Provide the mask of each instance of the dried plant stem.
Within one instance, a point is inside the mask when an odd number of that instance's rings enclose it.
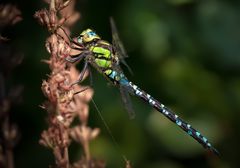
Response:
[[[62,145],[64,146],[58,146],[54,147],[53,152],[56,158],[56,164],[57,164],[59,168],[69,168],[70,163],[69,162],[68,147],[67,145]],[[59,124],[58,127],[60,133],[64,133],[59,135],[59,139],[60,137],[61,139],[60,141],[64,142],[64,138],[63,135],[66,130],[63,127],[63,125]]]
[[[90,155],[89,144],[87,140],[83,145],[85,153],[86,159],[88,162],[90,159]]]
[[[43,60],[48,64],[51,71],[47,80],[44,80],[42,84],[42,90],[47,99],[47,100],[42,107],[48,111],[48,129],[42,132],[40,143],[46,147],[52,149],[55,159],[56,168],[68,168],[72,167],[77,168],[104,168],[105,166],[104,162],[92,159],[90,153],[89,146],[89,142],[97,136],[100,130],[97,128],[93,129],[88,126],[88,103],[91,99],[93,94],[93,89],[88,89],[78,94],[73,94],[87,88],[83,86],[77,85],[72,86],[73,83],[77,81],[80,75],[74,64],[71,64],[66,61],[66,57],[73,55],[80,54],[82,51],[75,50],[70,47],[70,43],[63,29],[68,33],[69,32],[69,28],[77,19],[80,15],[74,11],[74,7],[75,1],[73,1],[51,0],[49,4],[49,10],[44,9],[36,12],[35,16],[42,25],[46,26],[51,34],[49,38],[46,41],[46,47],[50,55],[50,60]],[[74,164],[70,164],[68,152],[68,148],[71,143],[71,139],[81,144],[85,153],[82,158]],[[72,122],[77,116],[80,122],[79,125],[72,127]],[[87,73],[84,78],[85,80]]]

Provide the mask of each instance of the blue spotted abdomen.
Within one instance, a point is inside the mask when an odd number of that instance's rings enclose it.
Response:
[[[218,155],[219,155],[218,151],[213,147],[212,146],[209,142],[200,132],[195,129],[189,124],[187,123],[175,114],[168,108],[152,97],[144,91],[142,90],[131,82],[122,82],[123,86],[124,84],[126,88],[127,87],[130,92],[143,100],[165,116],[177,125],[189,135],[199,142],[203,147]]]

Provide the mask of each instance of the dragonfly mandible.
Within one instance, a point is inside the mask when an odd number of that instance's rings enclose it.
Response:
[[[115,24],[113,19],[111,17],[110,21],[112,30],[112,44],[102,39],[96,32],[91,29],[86,29],[77,37],[77,41],[70,40],[81,49],[81,54],[73,56],[69,56],[65,59],[72,63],[76,62],[80,60],[84,60],[84,66],[81,74],[79,80],[74,83],[75,84],[82,82],[83,77],[90,65],[96,69],[115,85],[119,88],[122,95],[123,101],[129,114],[132,119],[135,114],[131,103],[129,94],[131,94],[138,97],[158,111],[170,120],[177,125],[190,136],[194,138],[197,141],[205,148],[217,155],[219,155],[219,153],[210,143],[207,138],[203,136],[200,132],[195,129],[189,124],[182,119],[172,111],[149,94],[140,88],[132,82],[128,80],[120,66],[122,64],[124,65],[131,71],[124,59],[128,56],[124,48],[122,43],[119,38]]]

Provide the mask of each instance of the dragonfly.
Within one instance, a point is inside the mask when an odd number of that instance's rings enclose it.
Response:
[[[219,153],[211,144],[206,137],[201,134],[201,133],[186,122],[177,115],[170,109],[146,92],[130,81],[128,79],[125,75],[120,65],[124,65],[131,71],[125,60],[128,56],[119,37],[116,26],[114,20],[110,17],[110,21],[112,32],[112,44],[104,40],[93,30],[89,28],[81,32],[79,36],[76,37],[76,40],[72,40],[70,37],[70,42],[74,43],[75,47],[73,48],[81,50],[81,53],[77,55],[70,55],[65,59],[69,62],[74,63],[83,59],[84,65],[79,78],[79,80],[72,85],[80,83],[83,79],[84,75],[90,67],[94,67],[98,71],[108,80],[115,86],[119,88],[126,108],[129,113],[130,118],[134,118],[135,114],[131,104],[130,95],[133,95],[141,99],[146,103],[155,109],[174,123],[178,126],[190,136],[203,146],[204,148],[217,155],[219,155]]]

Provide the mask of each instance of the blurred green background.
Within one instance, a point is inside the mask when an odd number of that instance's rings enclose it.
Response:
[[[117,1],[103,0],[79,0],[76,7],[81,13],[81,19],[72,30],[72,36],[76,36],[84,29],[89,27],[94,29],[104,39],[111,41],[111,33],[109,21],[109,17],[113,16],[118,27],[120,36],[130,57],[126,60],[133,71],[134,75],[127,74],[131,80],[170,108],[204,134],[209,140],[221,153],[220,159],[209,154],[195,141],[173,124],[140,100],[133,98],[133,104],[137,115],[135,120],[130,120],[121,102],[121,98],[117,88],[107,85],[107,81],[94,70],[93,77],[95,94],[94,99],[102,113],[121,149],[116,148],[92,104],[90,110],[90,126],[102,128],[101,135],[91,143],[92,156],[106,161],[109,167],[125,167],[120,155],[125,154],[135,168],[184,168],[192,167],[199,168],[207,167],[214,168],[239,168],[240,132],[239,115],[240,109],[240,1],[236,0],[128,0]],[[18,48],[25,55],[24,62],[14,71],[14,83],[20,83],[25,86],[24,97],[24,102],[13,111],[12,119],[19,125],[21,132],[21,139],[15,150],[16,167],[33,168],[42,168],[54,163],[51,151],[39,145],[38,141],[42,130],[47,127],[45,120],[47,113],[38,106],[45,100],[40,88],[42,81],[49,72],[48,66],[39,60],[49,58],[45,48],[45,40],[48,34],[45,28],[41,27],[33,17],[34,12],[48,6],[40,0],[30,1],[12,1],[19,7],[23,15],[23,21],[19,23],[9,31],[11,37]],[[72,161],[77,160],[82,155],[82,148],[74,143],[70,148],[70,157]]]

